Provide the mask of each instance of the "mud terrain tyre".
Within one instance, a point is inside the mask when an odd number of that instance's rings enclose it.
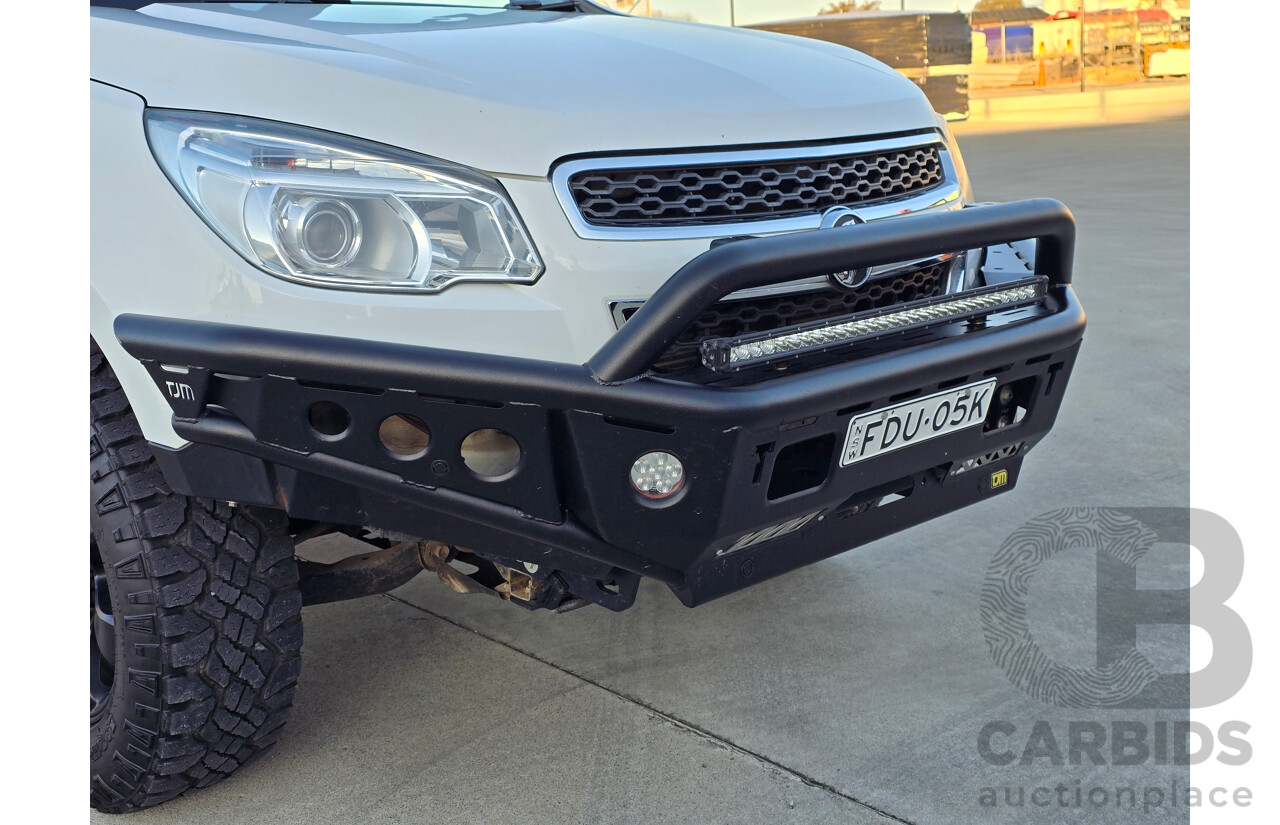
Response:
[[[156,805],[192,789],[213,785],[272,745],[280,735],[290,709],[299,672],[302,632],[297,568],[284,514],[188,498],[170,491],[115,376],[96,344],[91,345],[91,806],[117,814]]]

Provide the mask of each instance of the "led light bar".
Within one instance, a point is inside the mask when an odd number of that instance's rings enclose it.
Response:
[[[701,343],[702,361],[707,368],[720,372],[730,372],[767,362],[819,352],[856,343],[865,343],[890,334],[898,334],[971,319],[994,313],[1040,303],[1047,292],[1047,278],[1040,276],[967,291],[961,294],[925,299],[835,319],[728,338],[709,339]]]

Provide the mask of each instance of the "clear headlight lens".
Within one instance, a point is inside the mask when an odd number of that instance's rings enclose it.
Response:
[[[148,109],[145,127],[154,156],[175,187],[218,235],[255,266],[281,278],[321,286],[380,291],[435,292],[460,281],[535,282],[544,266],[500,185],[490,177],[467,168],[329,133],[249,118]]]
[[[935,123],[942,134],[957,175],[963,203],[970,204],[975,202],[971,181],[968,175],[957,141],[944,116],[935,113]]]

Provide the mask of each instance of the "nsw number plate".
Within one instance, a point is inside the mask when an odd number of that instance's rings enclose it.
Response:
[[[857,416],[851,420],[841,460],[842,467],[969,427],[982,424],[986,418],[996,381],[992,379],[948,390]]]

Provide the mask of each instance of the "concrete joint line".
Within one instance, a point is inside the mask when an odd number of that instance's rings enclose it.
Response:
[[[638,706],[654,716],[685,732],[706,740],[713,745],[748,758],[765,768],[782,774],[805,785],[818,789],[867,809],[891,821],[908,825],[916,825],[913,822],[848,794],[822,781],[717,735],[692,723],[660,710],[639,699],[617,691],[530,652],[517,647],[452,619],[390,594],[383,594],[384,598],[400,603],[460,629],[474,634],[488,641],[602,690],[628,703]]]

